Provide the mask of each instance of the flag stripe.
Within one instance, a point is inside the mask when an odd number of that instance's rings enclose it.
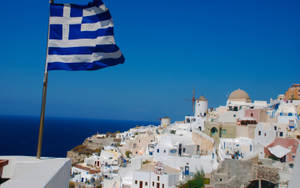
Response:
[[[97,22],[111,19],[111,15],[110,15],[109,11],[108,11],[98,14],[90,16],[86,16],[82,18],[82,23],[93,23]]]
[[[91,23],[81,24],[81,31],[95,31],[99,29],[100,28],[106,28],[113,27],[113,22],[110,18],[110,20],[100,21],[101,22]]]
[[[83,10],[86,9],[93,7],[99,7],[104,4],[101,0],[93,0],[95,1],[86,5],[82,5],[72,4],[72,5],[74,8],[83,9]],[[54,5],[58,5],[60,4],[56,4]]]
[[[83,9],[83,16],[90,16],[103,13],[107,11],[108,10],[103,3],[101,6],[97,7],[92,7],[85,9]]]
[[[90,46],[94,46],[97,44],[104,44],[102,45],[109,44],[115,44],[115,41],[113,36],[101,36],[94,39],[80,39],[64,41],[62,40],[49,40],[48,46],[51,47],[81,47]]]
[[[95,53],[86,55],[48,55],[48,61],[49,63],[56,62],[75,63],[83,62],[87,62],[92,63],[90,62],[98,61],[104,59],[111,59],[109,58],[116,59],[123,55],[122,54],[120,50],[116,51],[118,52],[108,53],[99,52]]]
[[[81,25],[79,24],[75,24],[77,25],[70,25],[69,38],[69,40],[78,39],[95,39],[100,36],[112,36],[114,32],[113,29],[113,27],[103,28],[99,28],[98,30],[94,31],[80,31],[81,29]]]
[[[58,62],[48,63],[48,70],[74,70],[78,71],[83,70],[95,70],[119,64],[122,64],[124,61],[125,60],[123,56],[122,56],[117,59],[105,59],[100,61],[96,61],[89,63],[90,62],[70,63]]]
[[[70,47],[66,48],[56,47],[49,47],[49,55],[72,55],[81,54],[79,55],[86,54],[92,54],[98,52],[106,53],[110,53],[115,52],[119,50],[118,46],[109,44],[110,45],[98,45],[94,47],[93,46],[89,47]]]

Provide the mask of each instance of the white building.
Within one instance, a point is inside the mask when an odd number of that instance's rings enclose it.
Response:
[[[248,159],[254,156],[259,153],[258,152],[256,146],[251,138],[240,137],[238,138],[233,138],[235,139],[229,138],[221,138],[220,140],[219,147],[219,151],[218,153],[221,160],[228,159]]]
[[[101,167],[100,156],[99,156],[95,154],[93,154],[93,155],[84,159],[84,163],[88,166],[95,167],[95,168],[99,168]]]
[[[200,97],[200,98],[195,101],[195,112],[194,116],[200,118],[200,117],[205,118],[207,114],[208,108],[208,103],[207,99],[203,96]]]
[[[203,131],[204,129],[204,124],[207,118],[208,108],[208,103],[207,99],[203,96],[199,97],[195,102],[195,111],[194,116],[185,116],[185,123],[189,125],[190,126],[190,130],[195,129],[199,129],[197,130]]]
[[[19,188],[23,187],[34,188],[39,188],[43,187],[48,188],[58,188],[56,187],[64,188],[68,188],[69,186],[71,163],[70,159],[64,158],[45,158],[37,159],[36,157],[20,156],[0,156],[0,159],[8,160],[8,164],[3,168],[2,178],[8,178],[8,180],[1,184],[1,188]]]
[[[100,156],[101,172],[104,177],[110,179],[117,176],[121,159],[120,160],[121,155],[120,153],[115,151],[109,150],[110,151],[102,150]]]
[[[286,125],[287,127],[288,128],[292,130],[296,129],[298,124],[299,119],[299,115],[297,113],[295,105],[288,103],[283,103],[282,105],[281,103],[278,109],[275,114],[275,115],[277,119],[277,123],[282,125]]]
[[[268,123],[258,123],[255,129],[255,131],[254,140],[258,143],[264,146],[266,146],[273,142],[275,140],[277,133],[278,128],[276,124]]]
[[[159,162],[155,163],[151,162],[143,165],[142,164],[141,169],[133,171],[132,186],[130,187],[135,188],[175,188],[178,182],[179,182],[180,174],[180,170],[170,167]]]
[[[192,156],[196,151],[196,147],[192,139],[192,134],[193,133],[182,130],[176,130],[175,134],[164,134],[158,137],[158,142],[153,151],[153,156]]]
[[[89,167],[85,167],[80,165],[76,165],[72,167],[71,172],[72,176],[71,181],[78,183],[83,183],[88,185],[93,183],[97,180],[99,180],[101,176],[100,171],[101,170],[95,171],[91,170]]]

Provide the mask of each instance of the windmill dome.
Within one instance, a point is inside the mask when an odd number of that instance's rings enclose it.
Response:
[[[245,90],[238,89],[238,90],[233,91],[230,95],[228,99],[230,101],[240,101],[247,102],[251,102],[251,100],[247,92],[243,91]]]
[[[204,96],[200,96],[198,100],[201,101],[207,101],[207,100]]]

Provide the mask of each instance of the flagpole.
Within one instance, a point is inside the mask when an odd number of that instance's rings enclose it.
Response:
[[[45,117],[45,113],[46,99],[47,93],[48,75],[48,70],[47,72],[48,65],[47,61],[48,53],[48,45],[49,37],[49,33],[50,15],[49,17],[48,24],[47,45],[46,54],[45,67],[43,83],[42,97],[42,101],[40,119],[39,135],[38,140],[37,155],[37,159],[40,159],[41,155],[42,145],[43,133]],[[54,0],[49,0],[49,3],[52,4],[54,3]]]

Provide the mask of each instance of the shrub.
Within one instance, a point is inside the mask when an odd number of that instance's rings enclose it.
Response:
[[[75,183],[70,181],[69,184],[69,188],[75,188]]]
[[[142,162],[144,163],[142,164],[147,164],[151,162],[152,161],[146,160]]]
[[[130,155],[133,153],[130,151],[126,151],[125,154],[127,158],[130,158]]]
[[[204,188],[204,184],[209,184],[210,179],[205,178],[205,175],[203,171],[200,172],[198,171],[191,180],[190,179],[187,183],[179,185],[179,188]]]

